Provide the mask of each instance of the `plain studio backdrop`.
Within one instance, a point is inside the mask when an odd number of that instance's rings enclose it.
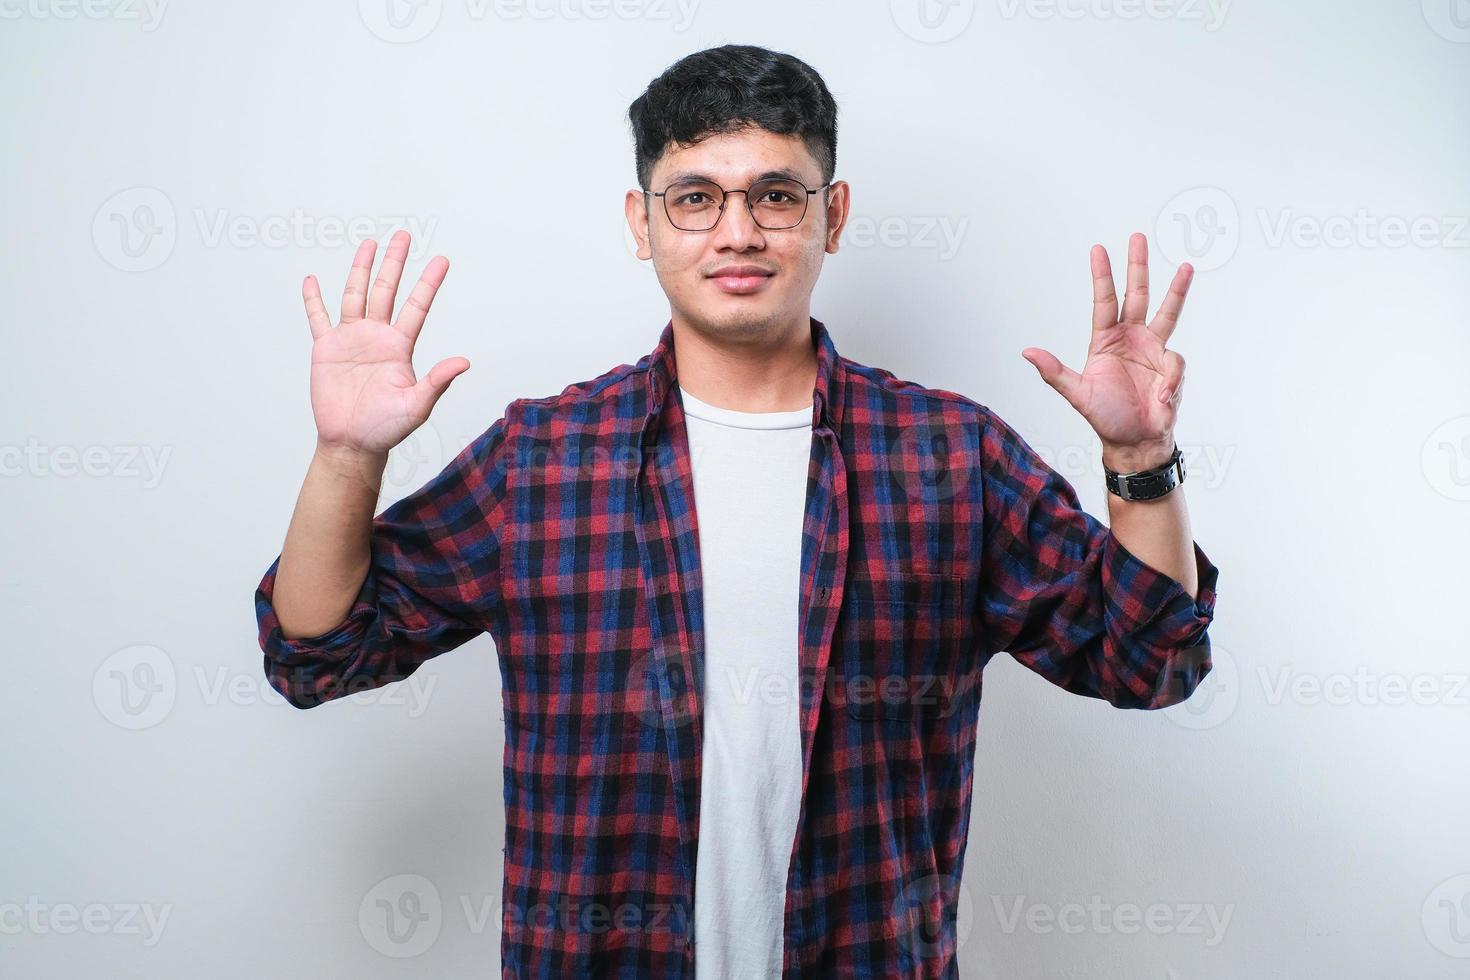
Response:
[[[1470,971],[1470,692],[1464,612],[1470,535],[1470,165],[1470,8],[1461,0],[1268,3],[1194,0],[937,0],[853,3],[537,0],[222,4],[6,0],[2,3],[6,342],[3,366],[4,614],[11,636],[0,710],[4,732],[4,843],[0,847],[0,974],[7,978],[483,977],[498,967],[503,723],[494,643],[483,635],[398,684],[304,712],[286,705],[264,682],[252,592],[280,546],[314,443],[300,279],[315,272],[334,313],[356,240],[412,230],[411,279],[440,252],[453,264],[418,346],[419,369],[456,353],[472,360],[423,429],[393,455],[382,505],[419,487],[517,398],[549,395],[651,350],[670,312],[649,265],[634,257],[622,196],[636,181],[625,110],[651,79],[684,54],[721,43],[756,43],[795,54],[822,72],[840,106],[837,176],[852,183],[853,214],[840,251],[829,257],[811,307],[846,356],[990,405],[1073,483],[1089,512],[1107,518],[1097,445],[1086,425],[1018,354],[1036,344],[1081,368],[1090,324],[1089,246],[1103,242],[1120,271],[1129,232],[1148,233],[1156,303],[1178,261],[1199,270],[1172,346],[1189,362],[1179,429],[1195,538],[1221,569],[1212,675],[1189,703],[1150,714],[1065,694],[1002,655],[987,670],[960,920],[962,976],[1099,978],[1452,978]]]

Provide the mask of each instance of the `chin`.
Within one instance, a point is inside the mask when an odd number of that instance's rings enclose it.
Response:
[[[713,311],[707,321],[714,330],[726,336],[762,336],[776,324],[777,320],[774,309],[762,304],[758,307],[753,304],[747,304],[742,308],[728,309]]]
[[[777,322],[774,312],[763,305],[758,310],[752,303],[742,309],[732,304],[719,308],[704,308],[687,310],[684,315],[689,324],[705,336],[727,342],[743,339],[759,339],[765,337]]]

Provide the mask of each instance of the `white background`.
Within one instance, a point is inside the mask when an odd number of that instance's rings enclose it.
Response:
[[[1384,3],[1025,0],[869,3],[721,3],[430,0],[390,22],[385,2],[140,5],[2,2],[5,256],[3,607],[11,637],[0,707],[4,736],[4,844],[0,848],[0,975],[9,978],[471,977],[497,970],[502,831],[500,678],[488,636],[430,663],[407,682],[304,713],[285,705],[264,683],[251,598],[280,544],[313,444],[300,278],[316,272],[333,310],[353,251],[342,224],[363,217],[382,242],[396,226],[417,230],[410,276],[437,252],[454,264],[418,347],[419,368],[456,353],[473,361],[423,429],[396,454],[384,502],[418,487],[518,397],[550,395],[652,349],[669,308],[625,232],[622,194],[636,183],[625,108],[666,65],[702,47],[745,41],[792,52],[820,70],[840,105],[837,175],[852,184],[853,220],[812,301],[842,354],[991,405],[1069,477],[1092,513],[1106,515],[1091,432],[1018,354],[1036,344],[1080,368],[1089,324],[1088,246],[1105,243],[1119,268],[1129,231],[1149,233],[1155,284],[1188,258],[1200,269],[1173,346],[1189,361],[1180,427],[1196,539],[1221,569],[1213,676],[1191,702],[1161,713],[1124,712],[1061,692],[1002,656],[987,672],[961,918],[963,976],[1110,978],[1462,978],[1470,967],[1470,786],[1464,761],[1470,709],[1463,616],[1470,545],[1470,392],[1468,384],[1470,6],[1460,0]],[[426,914],[413,930],[401,914],[415,897]]]

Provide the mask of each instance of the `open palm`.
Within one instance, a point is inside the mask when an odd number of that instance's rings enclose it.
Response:
[[[399,231],[390,239],[378,276],[368,287],[377,245],[372,239],[361,243],[355,256],[343,294],[340,323],[333,328],[314,275],[303,282],[303,298],[313,339],[310,379],[311,401],[320,445],[332,448],[385,454],[422,424],[452,380],[470,367],[467,359],[455,356],[439,362],[421,379],[415,375],[412,363],[413,349],[435,295],[447,272],[448,260],[439,255],[431,259],[394,321],[391,316],[410,241],[408,232]]]
[[[1135,233],[1129,240],[1126,294],[1120,312],[1108,255],[1100,244],[1090,251],[1094,296],[1092,329],[1086,362],[1081,374],[1066,367],[1050,351],[1027,347],[1021,354],[1035,366],[1043,379],[1060,393],[1087,420],[1102,441],[1105,451],[1119,451],[1161,462],[1171,453],[1183,379],[1184,358],[1165,347],[1177,323],[1194,271],[1187,262],[1179,267],[1154,319],[1145,323],[1149,302],[1146,236]]]

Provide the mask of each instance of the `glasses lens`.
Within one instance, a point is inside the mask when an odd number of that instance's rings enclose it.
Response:
[[[770,179],[756,182],[750,189],[748,197],[754,218],[759,225],[768,229],[780,229],[793,227],[801,221],[807,206],[808,196],[805,186],[795,181],[783,179]]]
[[[680,230],[699,231],[711,229],[719,217],[723,193],[717,185],[703,181],[686,181],[669,185],[663,198],[671,223]]]

